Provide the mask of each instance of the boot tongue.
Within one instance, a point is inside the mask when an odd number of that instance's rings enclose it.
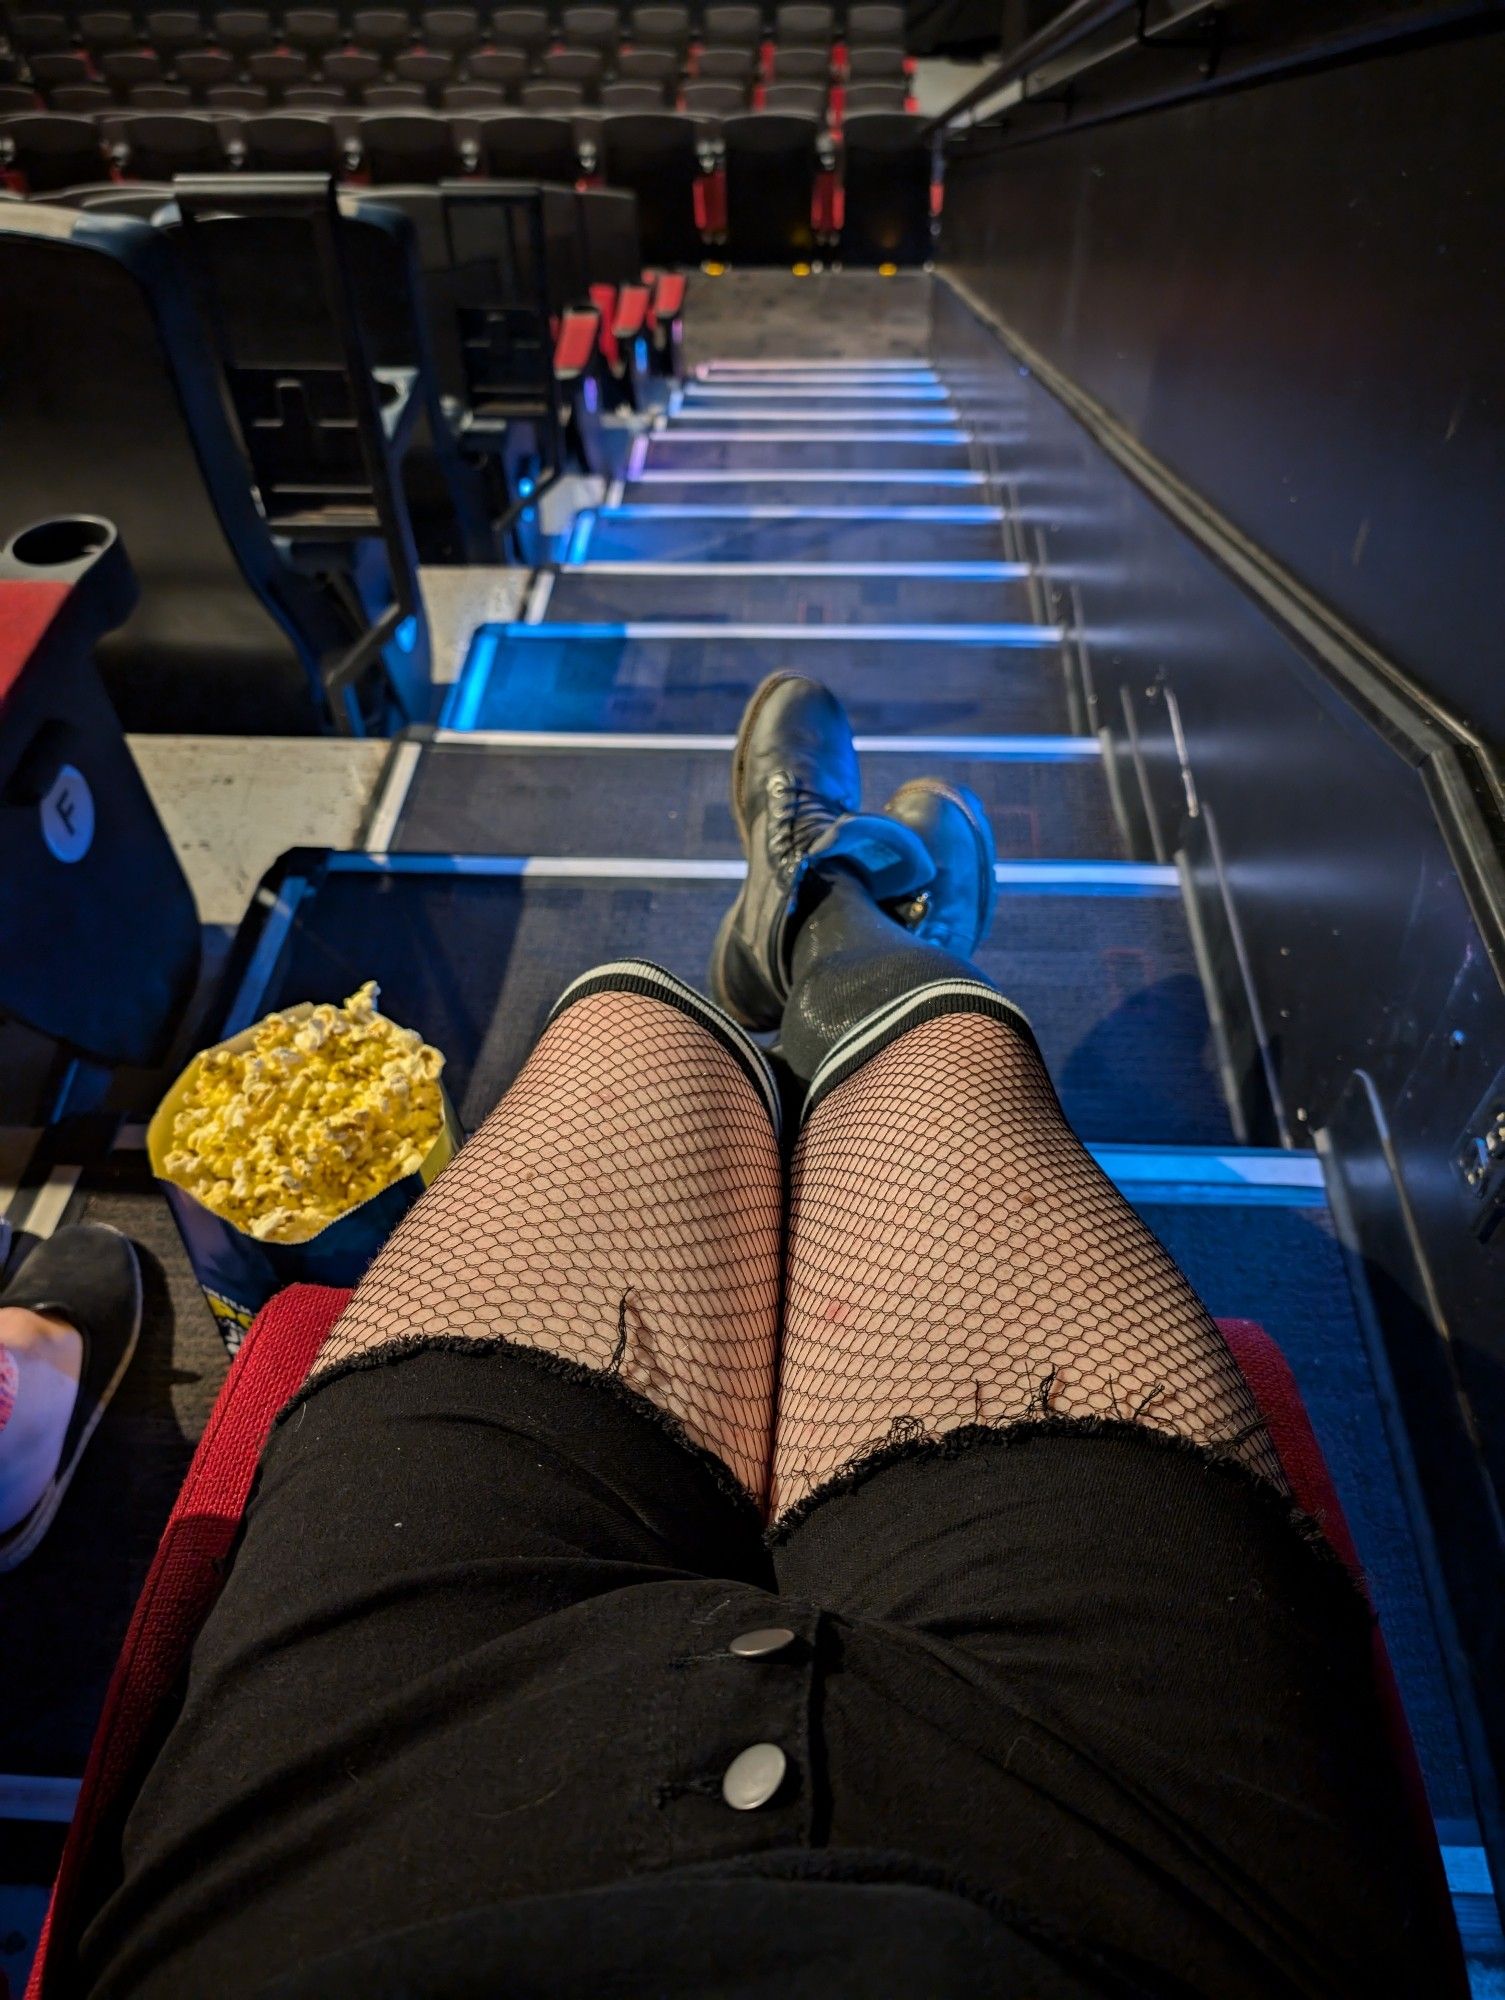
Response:
[[[772,774],[767,786],[775,839],[782,858],[790,859],[809,850],[827,834],[846,809],[840,803],[827,798],[805,785],[795,775],[783,771]]]

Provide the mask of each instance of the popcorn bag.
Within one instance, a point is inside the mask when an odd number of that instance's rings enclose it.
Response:
[[[340,1007],[308,1003],[287,1008],[194,1058],[167,1093],[147,1130],[150,1164],[168,1199],[198,1280],[232,1355],[260,1307],[283,1286],[300,1280],[347,1286],[356,1283],[401,1218],[452,1157],[463,1137],[440,1079],[444,1057],[376,1011],[377,988],[370,982]]]

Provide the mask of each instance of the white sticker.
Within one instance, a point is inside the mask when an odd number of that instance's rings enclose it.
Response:
[[[42,833],[48,849],[61,863],[75,863],[86,855],[92,843],[95,825],[95,809],[89,785],[81,772],[71,765],[64,765],[40,805]]]

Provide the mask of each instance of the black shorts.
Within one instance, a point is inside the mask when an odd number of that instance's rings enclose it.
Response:
[[[1046,1422],[895,1450],[856,1473],[771,1542],[720,1468],[621,1386],[512,1346],[418,1343],[306,1391],[278,1420],[223,1593],[197,1642],[179,1713],[91,1890],[79,1990],[104,1995],[555,1994],[1341,1994],[1426,1991],[1439,1946],[1424,1897],[1406,1874],[1407,1824],[1374,1693],[1368,1612],[1338,1561],[1248,1472],[1146,1430]],[[763,1803],[735,1810],[722,1790],[729,1766],[755,1744],[754,1774],[778,1786]],[[769,1627],[793,1636],[750,1653],[731,1642]]]

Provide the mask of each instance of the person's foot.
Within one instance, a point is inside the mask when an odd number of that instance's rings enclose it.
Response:
[[[901,786],[883,809],[886,816],[910,827],[923,840],[935,866],[933,880],[916,895],[889,906],[891,913],[918,939],[941,947],[960,958],[970,959],[988,931],[996,898],[996,845],[985,807],[971,790],[933,777],[920,777]]]
[[[135,1351],[142,1318],[142,1284],[137,1252],[128,1238],[106,1225],[82,1225],[63,1229],[36,1247],[0,1295],[0,1316],[16,1308],[18,1318],[75,1331],[82,1344],[76,1393],[66,1423],[61,1424],[54,1464],[33,1505],[0,1539],[0,1572],[14,1567],[34,1550],[49,1527],[84,1452]],[[23,1368],[38,1359],[39,1342],[19,1348],[13,1359]],[[12,1424],[23,1418],[27,1384],[21,1369]],[[4,1477],[4,1431],[0,1431],[0,1480]]]
[[[790,962],[803,889],[810,873],[838,867],[851,873],[882,903],[913,897],[930,882],[935,868],[923,837],[902,821],[860,812],[860,779],[850,726],[839,701],[819,683],[782,671],[763,681],[743,715],[732,760],[732,801],[749,867],[746,882],[719,929],[711,960],[710,983],[713,997],[744,1026],[761,1030],[777,1025],[789,990]]]

